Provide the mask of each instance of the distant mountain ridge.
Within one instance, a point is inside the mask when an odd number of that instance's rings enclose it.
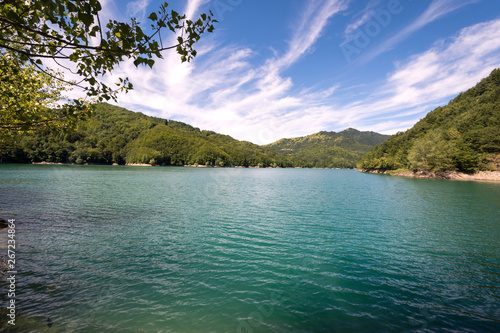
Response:
[[[377,147],[362,158],[358,165],[360,169],[371,171],[403,170],[440,172],[445,171],[455,171],[469,173],[488,170],[495,171],[500,167],[500,69],[495,69],[489,76],[467,91],[460,94],[444,107],[439,107],[429,113],[413,127],[404,133],[399,133]]]
[[[123,108],[104,103],[96,105],[95,113],[87,119],[78,123],[75,130],[67,133],[62,133],[57,136],[41,132],[23,135],[11,147],[0,147],[0,161],[21,163],[42,162],[86,164],[147,164],[165,166],[199,165],[214,166],[277,167],[290,167],[301,164],[292,158],[249,142],[239,141],[229,136],[216,133],[212,131],[204,131],[182,122],[147,116],[141,113],[127,110]]]
[[[308,162],[310,167],[331,168],[354,168],[359,160],[367,153],[377,145],[387,140],[391,136],[372,132],[363,132],[350,128],[340,132],[332,132],[322,131],[308,136],[279,140],[264,147],[301,159]]]
[[[268,146],[260,146],[249,142],[239,141],[229,136],[210,131],[202,130],[181,122],[148,116],[104,103],[96,106],[95,112],[89,119],[79,122],[75,130],[64,134],[55,135],[41,132],[23,135],[10,147],[0,147],[0,161],[20,163],[42,162],[86,164],[145,164],[169,166],[195,165],[218,166],[269,167],[312,167],[335,168],[353,168],[359,160],[361,156],[389,137],[371,132],[361,132],[354,129],[348,129],[340,133],[330,132],[320,132],[303,138],[283,139]]]

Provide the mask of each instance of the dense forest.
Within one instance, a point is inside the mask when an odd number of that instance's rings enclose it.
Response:
[[[277,167],[305,166],[305,162],[248,142],[244,142],[210,131],[204,131],[180,122],[152,117],[107,104],[98,104],[94,113],[89,119],[79,122],[75,130],[57,135],[43,132],[28,134],[19,137],[18,141],[0,149],[0,161],[19,163],[43,162],[88,164],[147,164],[167,166],[197,165],[224,166],[244,166]]]
[[[357,163],[362,157],[377,145],[387,140],[390,136],[371,132],[362,132],[350,128],[346,130],[338,133],[334,132],[327,132],[323,131],[318,133],[303,137],[287,139],[282,139],[265,147],[278,151],[287,155],[295,157],[308,162],[310,166],[324,168],[355,168]]]
[[[97,105],[93,115],[87,119],[79,122],[74,130],[56,135],[43,131],[19,136],[17,141],[7,146],[0,147],[0,162],[23,163],[42,162],[88,164],[147,164],[165,166],[201,165],[214,166],[286,167],[353,168],[362,156],[376,145],[386,140],[388,136],[370,132],[361,132],[351,129],[338,133],[332,132],[322,132],[302,138],[284,139],[267,146],[260,146],[211,131],[201,130],[181,122],[146,116],[146,115],[103,103]]]
[[[412,128],[404,133],[399,133],[377,147],[365,156],[358,164],[358,168],[370,170],[396,170],[401,169],[435,171],[451,171],[472,172],[480,170],[496,170],[499,166],[500,142],[500,69],[496,69],[486,78],[469,90],[460,94],[447,105],[443,107],[439,107],[430,113]]]

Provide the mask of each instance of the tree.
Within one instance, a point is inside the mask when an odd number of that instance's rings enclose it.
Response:
[[[72,126],[76,120],[82,118],[85,113],[81,111],[88,108],[88,104],[78,98],[63,104],[57,103],[64,98],[64,94],[70,87],[64,81],[57,79],[62,77],[60,73],[48,69],[43,72],[37,71],[35,66],[21,64],[18,59],[14,58],[8,54],[0,54],[0,142],[11,138],[19,132],[30,132],[40,128],[51,130],[66,128]]]
[[[104,26],[99,15],[102,8],[99,0],[0,0],[0,48],[3,61],[12,61],[18,70],[11,73],[14,77],[10,80],[4,80],[7,74],[3,73],[1,84],[3,89],[13,81],[22,82],[24,74],[31,77],[33,82],[50,81],[48,77],[66,84],[83,89],[91,102],[115,99],[118,91],[127,91],[134,88],[128,78],[120,78],[117,87],[113,88],[100,81],[101,77],[110,72],[121,62],[127,59],[133,59],[135,66],[146,65],[152,68],[156,58],[162,58],[161,51],[175,49],[180,56],[182,62],[191,61],[196,55],[195,44],[204,32],[213,32],[215,20],[209,15],[203,14],[196,20],[190,20],[174,11],[167,12],[168,3],[164,3],[157,12],[151,13],[148,18],[150,24],[147,30],[143,30],[139,22],[133,17],[129,23],[110,20]],[[27,96],[11,96],[9,103],[2,106],[9,116],[1,120],[3,126],[20,126],[16,129],[24,130],[30,119],[24,119],[24,115],[19,115],[18,110],[24,108],[28,112],[36,112],[36,109],[27,109]],[[79,82],[65,81],[61,75],[49,70],[47,65],[54,64],[79,76]],[[178,35],[175,45],[164,45],[166,30]],[[73,105],[82,113],[88,112],[85,104],[73,100]],[[51,91],[56,95],[62,90],[58,87]],[[74,112],[70,112],[64,119],[72,118]],[[32,124],[39,123],[36,116]],[[34,98],[28,104],[37,103]]]
[[[446,140],[443,134],[440,130],[435,130],[430,132],[423,137],[417,140],[409,151],[408,155],[408,159],[413,170],[423,170],[438,171],[455,170],[455,165],[453,158],[456,154],[456,148],[453,142]]]

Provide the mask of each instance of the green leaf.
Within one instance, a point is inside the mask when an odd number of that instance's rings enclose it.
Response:
[[[144,62],[151,68],[153,68],[153,66],[155,62],[153,59],[149,59]]]
[[[93,24],[94,20],[92,15],[87,13],[79,12],[78,15],[78,19],[87,27],[91,26]]]
[[[153,21],[156,21],[158,18],[157,14],[155,13],[157,12],[152,12],[149,16],[148,18]]]
[[[131,58],[136,66],[143,64],[152,68],[157,58],[163,58],[159,50],[173,45],[163,45],[164,37],[169,30],[180,36],[177,40],[180,45],[176,47],[182,62],[189,61],[198,54],[193,48],[203,32],[204,21],[213,22],[208,14],[201,14],[197,21],[186,20],[186,15],[173,10],[167,12],[168,3],[160,4],[157,11],[151,13],[148,18],[152,21],[151,29],[143,30],[134,18],[129,23],[112,20],[96,24],[102,7],[99,0],[0,0],[0,17],[7,18],[17,23],[10,29],[5,29],[0,33],[9,46],[17,44],[18,50],[4,51],[14,55],[15,60],[23,65],[13,67],[0,65],[0,73],[4,83],[16,82],[13,89],[1,90],[0,99],[3,95],[7,99],[5,105],[10,105],[12,99],[17,99],[20,113],[36,113],[41,108],[30,102],[28,96],[37,96],[33,91],[47,92],[47,87],[62,85],[62,81],[56,84],[42,75],[38,81],[22,75],[24,68],[27,64],[43,66],[43,58],[57,57],[74,62],[76,75],[81,77],[75,81],[85,81],[88,87],[82,88],[89,98],[103,99],[116,96],[116,92],[102,83],[100,77],[114,69],[124,59]],[[91,45],[91,38],[100,40],[100,45],[96,48]],[[65,43],[71,43],[73,47],[61,52]],[[26,89],[30,87],[31,91],[23,94],[23,84]],[[55,95],[62,96],[61,90],[56,90]],[[38,59],[29,54],[39,54]],[[211,32],[214,27],[208,27]]]

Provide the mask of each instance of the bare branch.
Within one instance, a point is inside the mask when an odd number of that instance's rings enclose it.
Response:
[[[85,89],[85,87],[81,86],[74,82],[67,81],[47,71],[40,66],[35,62],[32,61],[32,63],[36,68],[37,66],[38,70],[51,77],[59,81],[70,85],[78,87],[82,89]],[[81,80],[80,82],[82,82]]]

